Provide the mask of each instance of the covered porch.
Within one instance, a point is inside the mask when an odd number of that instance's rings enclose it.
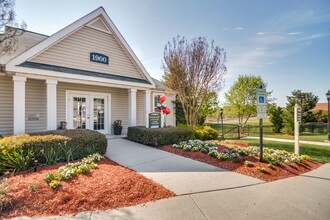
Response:
[[[148,126],[148,115],[151,111],[152,107],[152,91],[148,89],[136,87],[97,82],[49,77],[43,77],[25,74],[16,74],[12,76],[13,104],[13,134],[20,134],[45,130],[53,130],[57,129],[61,121],[66,121],[68,129],[86,129],[95,130],[108,135],[113,135],[112,123],[116,120],[122,120],[123,134],[125,134],[129,126],[143,125]]]

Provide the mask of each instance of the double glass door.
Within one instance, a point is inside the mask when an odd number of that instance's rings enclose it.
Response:
[[[94,130],[98,131],[102,133],[107,133],[108,127],[107,123],[108,119],[107,117],[108,113],[107,104],[108,103],[107,96],[98,95],[78,94],[69,94],[69,127],[75,129],[87,129]]]

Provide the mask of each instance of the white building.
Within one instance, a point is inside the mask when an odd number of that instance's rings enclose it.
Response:
[[[106,134],[113,134],[111,123],[115,120],[123,120],[123,133],[127,132],[127,127],[138,125],[148,125],[148,113],[154,112],[155,100],[160,95],[166,95],[167,99],[166,103],[172,112],[166,119],[168,125],[175,125],[174,107],[172,101],[175,95],[164,87],[162,83],[150,77],[148,73],[102,7],[92,12],[52,35],[48,36],[27,31],[22,35],[18,37],[17,50],[9,54],[0,57],[1,70],[0,75],[0,135],[18,134],[46,130],[55,130],[62,120],[67,122],[67,128],[76,128],[96,130]]]

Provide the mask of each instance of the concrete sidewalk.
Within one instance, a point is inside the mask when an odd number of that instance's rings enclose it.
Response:
[[[306,144],[322,146],[329,146],[330,148],[330,143],[328,142],[318,142],[308,141],[304,141],[300,140],[299,143],[302,144]],[[263,137],[263,140],[267,140],[271,141],[282,142],[293,143],[296,141],[292,140],[285,139],[271,138]],[[242,138],[240,139],[251,140],[259,140],[259,137],[249,137],[251,136]]]
[[[136,171],[145,176],[161,184],[166,188],[171,190],[178,195],[207,191],[224,189],[264,183],[261,180],[233,172],[216,167],[200,162],[147,146],[123,139],[113,139],[108,141],[109,145],[106,155],[108,157],[112,160],[124,166]]]

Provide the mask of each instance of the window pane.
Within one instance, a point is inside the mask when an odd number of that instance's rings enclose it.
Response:
[[[74,97],[73,100],[73,128],[76,129],[86,129],[86,98],[82,97]]]
[[[94,126],[94,130],[103,130],[105,129],[104,120],[104,104],[105,100],[102,98],[94,98],[93,103],[93,108],[94,116],[93,120]]]

